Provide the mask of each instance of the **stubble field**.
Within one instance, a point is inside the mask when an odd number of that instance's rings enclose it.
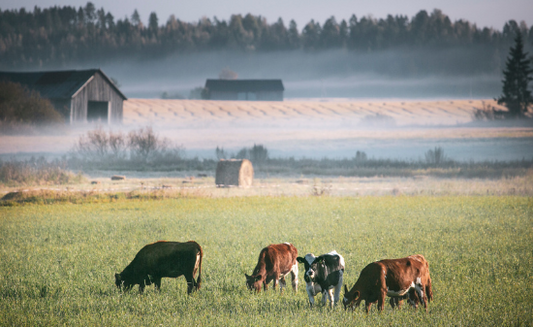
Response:
[[[533,305],[532,198],[517,196],[361,196],[343,197],[321,196],[254,196],[250,197],[195,197],[147,201],[119,200],[115,202],[1,207],[0,272],[0,325],[48,326],[53,325],[128,326],[181,325],[213,326],[348,325],[376,326],[401,325],[441,325],[472,326],[531,325]],[[321,306],[309,308],[301,268],[299,291],[295,294],[290,290],[252,294],[246,289],[244,274],[252,271],[261,249],[269,243],[292,242],[302,255],[309,252],[319,254],[337,250],[346,260],[345,282],[350,286],[355,282],[362,268],[370,262],[384,258],[395,258],[420,253],[429,260],[435,299],[429,305],[429,313],[405,307],[394,312],[388,305],[381,315],[375,309],[367,316],[362,307],[353,312],[345,312],[340,305],[332,310]],[[122,271],[143,245],[159,240],[197,241],[204,249],[201,291],[187,297],[185,279],[163,279],[161,294],[149,286],[142,296],[135,289],[123,295],[114,287],[113,273]]]

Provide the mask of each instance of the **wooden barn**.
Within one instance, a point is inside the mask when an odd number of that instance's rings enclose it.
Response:
[[[0,81],[8,81],[21,84],[30,90],[37,91],[42,98],[49,99],[57,111],[65,117],[66,122],[71,124],[89,122],[98,122],[106,124],[122,123],[123,115],[123,101],[127,99],[112,81],[99,69],[92,69],[88,70],[49,71],[35,72],[0,72]]]
[[[284,86],[280,79],[258,80],[260,79],[238,80],[208,79],[206,82],[205,87],[209,94],[209,98],[212,100],[234,100],[257,101],[283,101]]]

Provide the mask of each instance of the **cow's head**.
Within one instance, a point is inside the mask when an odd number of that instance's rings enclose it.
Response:
[[[355,301],[360,297],[360,292],[352,289],[353,292],[349,292],[346,285],[344,285],[344,289],[345,291],[343,299],[343,303],[345,311],[349,306],[353,311]]]
[[[115,275],[115,284],[118,289],[122,290],[122,286],[124,291],[129,291],[136,283],[131,281],[130,278],[127,278],[121,274],[117,273]]]
[[[316,257],[312,254],[308,254],[304,257],[297,257],[297,261],[304,264],[304,280],[308,283],[314,283],[320,271],[323,271],[324,265],[324,257]]]
[[[248,289],[252,290],[259,291],[261,290],[262,278],[262,276],[260,275],[254,276],[250,276],[246,274],[245,273],[246,280],[246,284],[248,288]]]
[[[122,288],[122,286],[124,282],[124,280],[122,280],[121,274],[117,273],[115,275],[115,284],[117,288],[121,290]]]

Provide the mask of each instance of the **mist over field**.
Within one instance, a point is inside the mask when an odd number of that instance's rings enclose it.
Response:
[[[285,87],[285,98],[400,98],[406,99],[419,98],[494,98],[501,89],[501,67],[505,58],[493,49],[487,52],[482,46],[472,49],[455,48],[436,50],[410,49],[363,52],[340,50],[321,51],[245,52],[222,51],[187,54],[179,54],[156,60],[142,58],[80,64],[77,69],[100,67],[106,74],[119,82],[121,90],[130,98],[160,98],[163,91],[172,96],[179,95],[187,99],[192,88],[204,86],[207,78],[217,78],[222,69],[229,69],[237,73],[239,79],[282,79]]]

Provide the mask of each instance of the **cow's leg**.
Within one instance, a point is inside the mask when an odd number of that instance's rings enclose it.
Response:
[[[413,288],[409,290],[408,297],[408,304],[410,304],[413,308],[417,309],[419,300],[418,296],[414,288]]]
[[[142,294],[143,294],[145,288],[145,284],[144,279],[139,285],[139,293]]]
[[[424,285],[417,283],[415,287],[415,290],[418,297],[420,301],[424,306],[427,312],[427,302],[426,297],[423,290],[425,289]]]
[[[312,306],[315,304],[314,297],[315,296],[314,285],[313,283],[307,283],[306,289],[308,294],[309,299],[309,303],[311,307]]]
[[[189,274],[184,274],[184,276],[187,282],[187,294],[191,294],[193,290],[194,290],[198,289],[196,287],[197,285],[193,277],[192,272]]]
[[[161,290],[161,278],[159,277],[153,277],[153,282],[155,285],[155,289],[160,292]]]
[[[428,302],[433,300],[433,296],[431,283],[431,279],[429,277],[426,284],[426,297],[427,295]]]
[[[344,271],[340,271],[339,281],[335,287],[334,304],[336,305],[338,302],[340,298],[340,293],[342,288],[343,282],[343,275]]]
[[[367,314],[368,314],[371,308],[372,302],[367,300],[365,300],[365,309]]]
[[[283,276],[279,279],[280,287],[280,291],[281,293],[286,286],[285,276]]]
[[[386,289],[382,289],[379,295],[378,300],[378,311],[383,311],[384,307],[385,300],[387,292],[387,290]]]
[[[332,309],[335,303],[334,296],[334,289],[332,288],[328,289],[323,291],[323,301],[322,299],[323,305],[326,305],[326,297],[329,298],[330,304],[330,306]]]
[[[295,292],[297,292],[298,284],[298,263],[294,265],[291,270],[291,281],[292,287]]]

